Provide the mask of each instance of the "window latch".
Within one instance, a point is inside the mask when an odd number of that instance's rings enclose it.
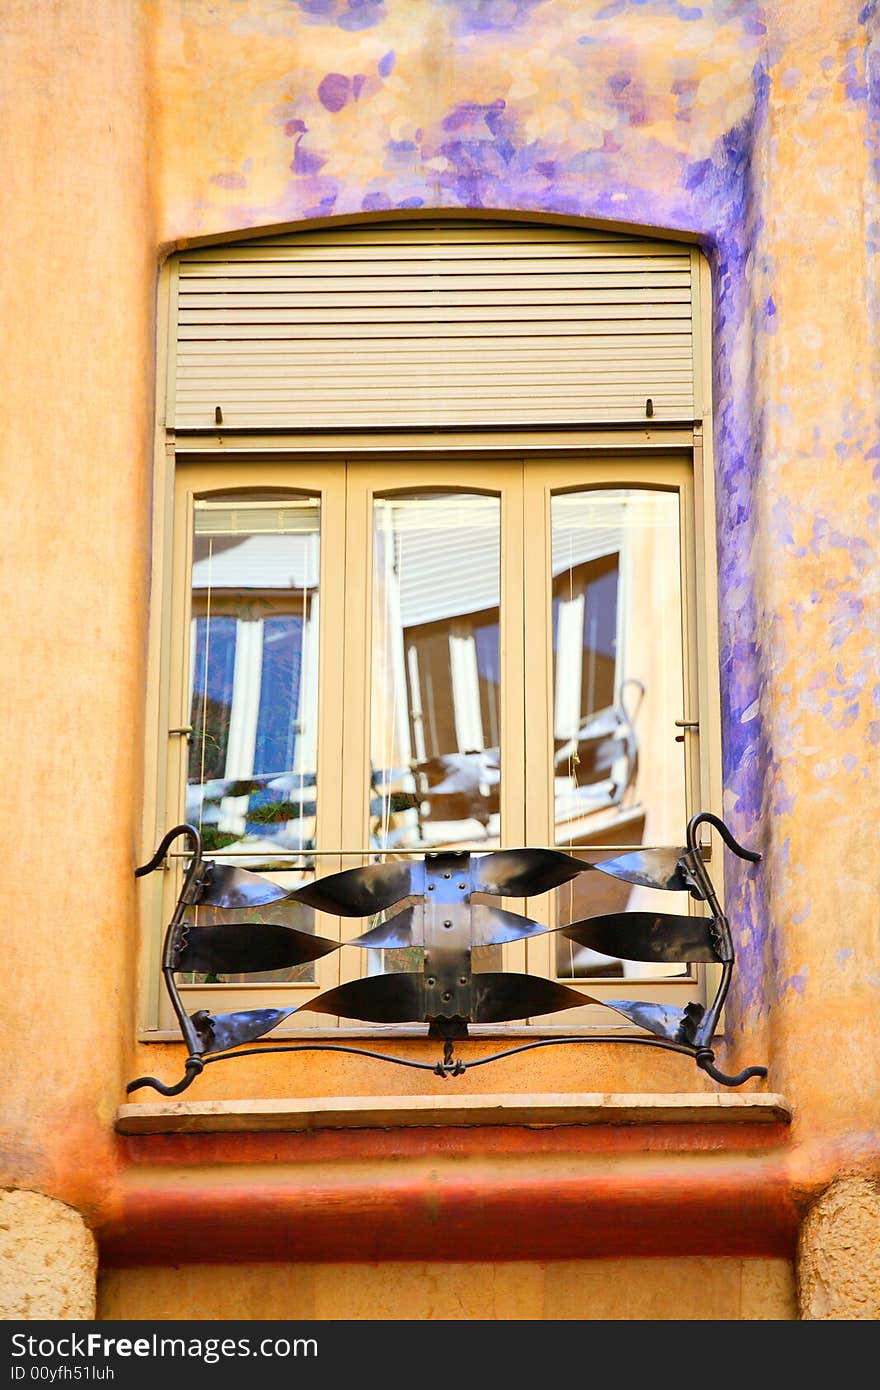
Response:
[[[691,730],[698,731],[700,726],[698,720],[682,720],[674,720],[675,727],[684,730]],[[685,737],[684,733],[675,736],[675,741],[679,743],[683,743]]]

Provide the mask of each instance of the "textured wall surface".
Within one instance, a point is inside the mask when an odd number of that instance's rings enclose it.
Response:
[[[769,1060],[768,1088],[786,1093],[795,1111],[789,1177],[805,1204],[841,1171],[876,1179],[880,1149],[878,862],[880,707],[877,588],[880,355],[877,260],[880,237],[880,16],[876,1],[820,0],[809,6],[737,0],[158,0],[8,1],[3,7],[3,126],[11,152],[0,194],[4,261],[17,271],[3,277],[4,366],[2,760],[16,830],[4,887],[17,912],[4,948],[12,989],[0,1026],[4,1056],[4,1182],[53,1192],[97,1219],[115,1204],[123,1152],[113,1145],[112,1119],[128,1076],[178,1066],[158,1048],[132,1046],[138,929],[132,868],[138,862],[146,662],[156,278],[159,256],[190,240],[322,218],[450,208],[606,220],[697,237],[711,264],[725,811],[737,835],[765,851],[760,873],[730,866],[729,907],[739,960],[726,1065]],[[602,1079],[561,1066],[562,1085],[618,1091],[684,1084],[674,1062],[595,1053]],[[221,1086],[283,1094],[291,1073],[249,1065]],[[348,1073],[307,1066],[306,1090],[345,1094]],[[535,1075],[512,1067],[491,1086],[534,1089]],[[361,1093],[378,1084],[356,1060],[350,1071]]]
[[[880,1320],[880,1184],[863,1180],[845,1179],[834,1184],[812,1207],[802,1225],[799,1242],[797,1283],[800,1317],[805,1320]]]
[[[791,1320],[797,1317],[792,1264],[782,1259],[671,1260],[578,1260],[542,1263],[394,1263],[371,1264],[194,1266],[184,1269],[135,1268],[105,1272],[100,1279],[98,1317],[103,1320],[243,1317],[248,1319],[383,1320]]]
[[[803,1098],[795,1120],[838,1128],[859,1112],[855,1129],[876,1143],[879,1053],[871,1020],[880,988],[876,910],[880,871],[875,835],[880,737],[876,545],[880,378],[877,281],[879,101],[877,5],[828,0],[806,7],[741,0],[413,0],[406,4],[343,0],[165,0],[156,37],[157,214],[160,239],[168,248],[196,237],[323,217],[437,208],[548,213],[689,233],[703,245],[713,272],[714,436],[717,483],[725,812],[738,835],[766,852],[760,873],[729,864],[729,901],[738,952],[731,1045],[737,1065],[770,1055],[778,1088]],[[823,1085],[820,1053],[806,1042],[828,1026],[831,1039],[846,1034],[860,1059],[845,1089]]]
[[[97,1250],[94,1238],[79,1213],[62,1203],[36,1192],[0,1191],[0,1320],[72,1320],[93,1319],[96,1315]]]
[[[112,1120],[125,1065],[123,1040],[132,1014],[137,941],[132,863],[141,792],[144,624],[149,560],[149,483],[154,347],[155,254],[147,188],[146,43],[138,6],[101,0],[93,6],[13,0],[3,6],[0,123],[13,156],[0,195],[3,263],[15,271],[2,277],[2,373],[7,416],[0,451],[0,522],[6,541],[0,561],[0,591],[5,612],[0,680],[0,765],[22,830],[5,862],[6,889],[21,915],[4,923],[4,963],[9,981],[1,1027],[4,1180],[9,1186],[45,1187],[80,1207],[99,1201],[110,1158]]]

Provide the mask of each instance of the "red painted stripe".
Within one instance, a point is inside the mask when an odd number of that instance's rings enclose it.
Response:
[[[129,1169],[96,1232],[105,1264],[259,1260],[319,1261],[540,1259],[635,1255],[793,1255],[798,1221],[780,1155],[704,1154],[610,1157],[533,1154],[528,1159],[483,1155],[481,1159],[451,1160],[435,1148],[434,1161],[350,1162],[268,1166]]]
[[[450,1158],[488,1155],[639,1154],[754,1153],[778,1151],[790,1141],[790,1127],[780,1122],[673,1124],[665,1121],[659,1124],[599,1125],[564,1125],[529,1128],[521,1125],[399,1127],[395,1129],[322,1129],[294,1132],[182,1133],[116,1137],[120,1167],[185,1167],[190,1165],[360,1160],[382,1161],[422,1156]]]

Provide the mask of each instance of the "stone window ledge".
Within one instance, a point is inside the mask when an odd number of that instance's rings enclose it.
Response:
[[[783,1096],[771,1093],[734,1095],[694,1093],[539,1093],[535,1094],[489,1094],[461,1097],[433,1096],[361,1096],[337,1098],[280,1099],[123,1104],[116,1113],[115,1130],[121,1134],[297,1132],[336,1129],[503,1126],[550,1127],[580,1125],[735,1124],[789,1124],[792,1110]]]

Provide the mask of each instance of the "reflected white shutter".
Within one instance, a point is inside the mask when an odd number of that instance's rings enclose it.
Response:
[[[678,243],[562,226],[437,220],[292,233],[181,253],[177,263],[170,427],[213,431],[217,406],[225,428],[248,430],[612,423],[691,421],[695,414],[694,334],[695,254]]]

